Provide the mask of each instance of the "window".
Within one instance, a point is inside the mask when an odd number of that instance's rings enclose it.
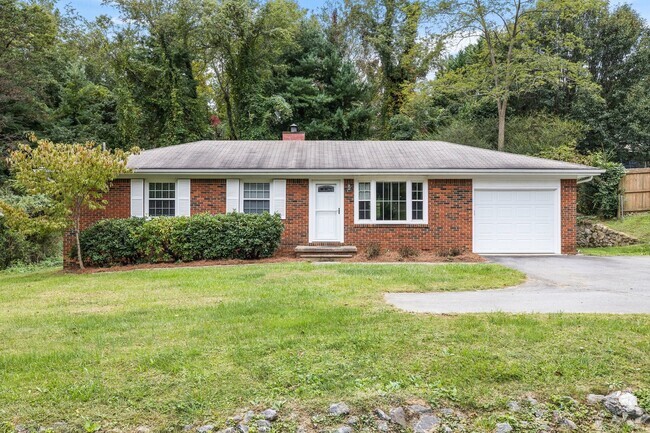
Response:
[[[412,214],[411,218],[414,220],[423,220],[423,203],[424,199],[423,188],[423,182],[413,182],[411,185],[411,196],[412,204],[411,206],[412,210]]]
[[[376,182],[376,220],[381,221],[404,221],[407,219],[406,206],[407,206],[406,182]]]
[[[392,224],[407,223],[425,223],[427,219],[426,190],[426,183],[422,181],[363,181],[357,183],[356,206],[356,221],[360,222]]]
[[[153,217],[160,216],[175,216],[176,198],[176,186],[174,182],[150,182],[148,185],[148,215]]]
[[[270,212],[270,183],[243,183],[243,212],[251,214],[260,214],[266,212]]]
[[[370,182],[360,182],[358,185],[358,220],[371,220],[371,186]]]

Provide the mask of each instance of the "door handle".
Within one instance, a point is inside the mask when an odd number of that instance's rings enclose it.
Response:
[[[337,213],[340,214],[340,206],[337,210]]]

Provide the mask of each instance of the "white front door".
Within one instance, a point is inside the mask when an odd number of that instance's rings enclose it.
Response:
[[[314,195],[313,204],[313,212],[311,213],[312,235],[312,241],[321,242],[333,241],[337,242],[341,241],[341,231],[342,227],[341,218],[341,197],[340,183],[336,181],[328,182],[316,182],[313,184],[312,191]]]

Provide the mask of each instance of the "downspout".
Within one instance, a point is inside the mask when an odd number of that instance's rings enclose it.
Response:
[[[590,176],[580,179],[577,180],[577,184],[580,184],[589,182],[593,180],[594,176]]]

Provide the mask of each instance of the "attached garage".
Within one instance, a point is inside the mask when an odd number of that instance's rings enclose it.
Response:
[[[560,198],[559,181],[529,182],[512,182],[505,183],[477,181],[474,190],[474,252],[484,254],[557,254],[561,253],[560,234]]]

